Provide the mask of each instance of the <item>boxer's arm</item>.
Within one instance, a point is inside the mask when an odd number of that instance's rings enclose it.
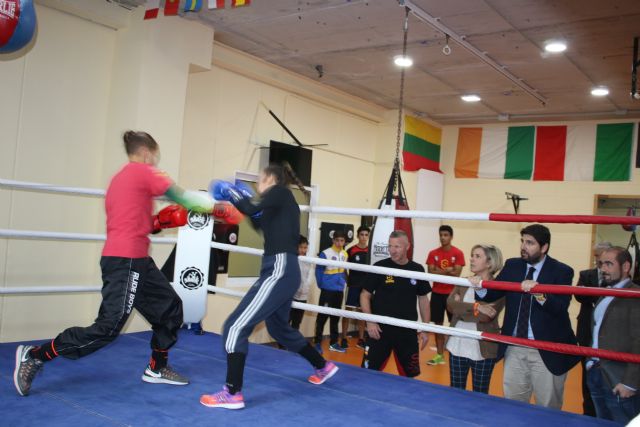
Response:
[[[166,196],[173,201],[185,207],[186,209],[204,213],[211,213],[214,206],[213,200],[206,193],[197,191],[188,191],[173,183],[165,193]]]

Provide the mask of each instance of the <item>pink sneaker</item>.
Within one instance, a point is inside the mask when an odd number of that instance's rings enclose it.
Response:
[[[320,369],[316,369],[314,374],[308,377],[308,381],[313,384],[319,385],[323,383],[334,375],[338,371],[339,367],[330,361],[327,361],[324,367]]]
[[[229,393],[227,386],[223,386],[223,390],[217,393],[209,395],[202,395],[200,399],[200,403],[208,407],[217,407],[229,409],[241,409],[245,407],[243,396],[241,392],[239,392],[233,395]]]

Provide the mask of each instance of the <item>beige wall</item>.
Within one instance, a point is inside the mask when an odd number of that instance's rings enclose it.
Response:
[[[366,109],[376,109],[354,98],[348,102],[328,102],[328,89],[321,85],[259,61],[247,62],[247,56],[220,45],[214,45],[214,66],[211,71],[192,73],[188,87],[180,170],[180,182],[189,187],[204,188],[212,178],[231,178],[236,171],[259,172],[261,156],[268,154],[259,147],[268,147],[270,140],[294,142],[268,113],[270,108],[304,144],[329,144],[325,147],[313,149],[312,181],[319,192],[319,204],[326,206],[371,207],[377,204],[382,189],[374,185],[378,172],[378,148],[388,130],[384,122],[386,115],[372,116]],[[204,321],[205,330],[219,331],[225,318],[237,304],[237,300],[216,295],[209,297],[208,313]],[[359,226],[359,216],[322,216],[321,221],[352,223]],[[312,335],[315,316],[307,316],[303,324],[304,335]],[[255,341],[269,340],[264,330],[260,329],[251,338]],[[317,302],[317,289],[312,289],[310,302]],[[225,286],[225,277],[219,277],[219,285]],[[360,102],[361,108],[352,107]],[[390,170],[390,164],[383,167]]]
[[[25,55],[0,60],[0,78],[16,84],[6,85],[0,101],[0,123],[4,136],[1,140],[0,177],[80,187],[102,188],[124,160],[120,139],[123,130],[130,128],[149,130],[160,142],[163,154],[161,166],[187,188],[205,188],[212,178],[229,178],[237,171],[258,172],[261,156],[270,139],[291,142],[290,138],[268,114],[266,107],[272,109],[305,144],[328,143],[327,147],[314,149],[313,182],[318,188],[320,206],[376,207],[389,176],[395,152],[397,112],[388,111],[217,44],[212,47],[212,30],[178,17],[145,22],[135,15],[122,21],[130,24],[115,28],[38,4],[39,34],[33,49]],[[444,173],[444,211],[512,212],[511,202],[505,199],[505,190],[530,198],[521,205],[522,213],[592,214],[594,194],[637,194],[639,174],[635,169],[632,183],[558,183],[456,179],[453,174],[458,127],[444,127],[441,162]],[[0,286],[100,284],[98,261],[101,244],[36,242],[0,239]],[[100,233],[104,231],[102,200],[0,190],[0,228]],[[88,324],[93,320],[100,300],[99,295],[0,296],[0,341],[47,338],[67,326]],[[476,242],[489,242],[500,246],[507,257],[517,256],[520,224],[464,222],[452,222],[456,232],[453,243],[467,253]],[[551,255],[579,270],[589,265],[591,227],[587,225],[552,225]],[[217,295],[210,296],[205,328],[217,332],[238,300]],[[402,172],[411,207],[416,207],[417,173]],[[359,223],[357,217],[324,215],[322,221]],[[154,246],[153,254],[162,264],[169,248]],[[314,316],[307,316],[303,325],[305,335],[311,335]],[[147,329],[147,325],[137,317],[127,330]],[[259,342],[268,339],[261,330],[252,338]]]
[[[505,191],[518,194],[529,199],[520,203],[520,214],[594,214],[594,195],[601,194],[634,195],[639,193],[640,169],[633,169],[633,181],[610,183],[582,182],[542,182],[511,180],[481,179],[458,179],[454,177],[454,168],[458,131],[458,127],[444,127],[443,132],[441,159],[442,169],[445,174],[443,211],[513,213],[512,201],[506,200]],[[477,243],[489,243],[500,247],[506,259],[519,256],[519,230],[527,224],[490,222],[448,221],[454,228],[454,245],[462,249],[467,257],[472,246]],[[592,225],[548,224],[552,235],[549,255],[571,266],[574,270],[574,285],[577,280],[579,271],[592,267],[591,257]],[[570,312],[574,322],[580,307],[573,299]],[[462,275],[470,275],[468,267],[464,268]]]
[[[112,14],[104,21],[101,13],[104,2],[97,0],[76,3],[74,11],[84,16],[37,4],[38,28],[37,39],[32,49],[19,55],[9,55],[0,59],[0,79],[8,83],[0,100],[0,125],[4,135],[0,142],[0,177],[75,187],[104,188],[109,178],[126,159],[121,144],[121,134],[128,128],[148,130],[160,141],[164,156],[162,166],[175,176],[178,171],[186,88],[190,67],[208,67],[211,61],[212,29],[180,19],[162,19],[148,23],[135,14],[127,27],[114,28],[113,22],[128,23],[130,14],[115,4],[107,5]],[[100,285],[99,258],[101,244],[83,243],[23,241],[0,239],[0,286],[69,285]],[[0,227],[22,230],[40,230],[88,233],[104,233],[103,203],[101,199],[0,190]],[[0,341],[46,338],[69,326],[89,324],[95,317],[100,299],[99,294],[58,294],[52,295],[0,297]],[[144,322],[134,318],[129,330],[148,328]],[[157,248],[156,253],[166,253],[167,248]],[[91,16],[92,3],[97,13]]]
[[[594,214],[594,194],[608,194],[631,195],[639,193],[640,170],[633,168],[633,180],[628,182],[599,183],[595,182],[543,182],[512,180],[478,179],[458,179],[454,177],[454,165],[458,131],[458,127],[444,127],[441,161],[445,174],[444,211],[513,213],[512,201],[506,200],[505,192],[515,193],[528,198],[520,203],[520,214]],[[488,222],[451,221],[455,231],[454,245],[460,247],[467,255],[474,243],[485,242],[494,244],[501,248],[506,257],[519,256],[519,231],[524,224]],[[590,266],[592,230],[592,225],[549,224],[552,236],[550,255],[570,265],[576,272]]]

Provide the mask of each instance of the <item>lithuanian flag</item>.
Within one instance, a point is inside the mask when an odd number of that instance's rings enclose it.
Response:
[[[421,169],[425,169],[442,173],[440,169],[440,163],[441,129],[431,125],[414,117],[405,116],[405,130],[403,148],[403,156],[404,170],[409,171],[415,171]]]
[[[555,181],[630,181],[631,174],[634,134],[638,130],[634,123],[612,123],[608,124],[586,124],[551,126],[502,126],[479,128],[459,128],[455,168],[455,177],[460,178],[486,178]]]

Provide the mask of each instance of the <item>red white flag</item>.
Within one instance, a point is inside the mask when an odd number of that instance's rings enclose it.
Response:
[[[220,9],[225,7],[225,0],[208,0],[208,8],[211,9]]]
[[[146,5],[146,9],[144,17],[145,20],[149,19],[153,19],[157,18],[159,11],[160,4],[160,0],[147,0]]]

